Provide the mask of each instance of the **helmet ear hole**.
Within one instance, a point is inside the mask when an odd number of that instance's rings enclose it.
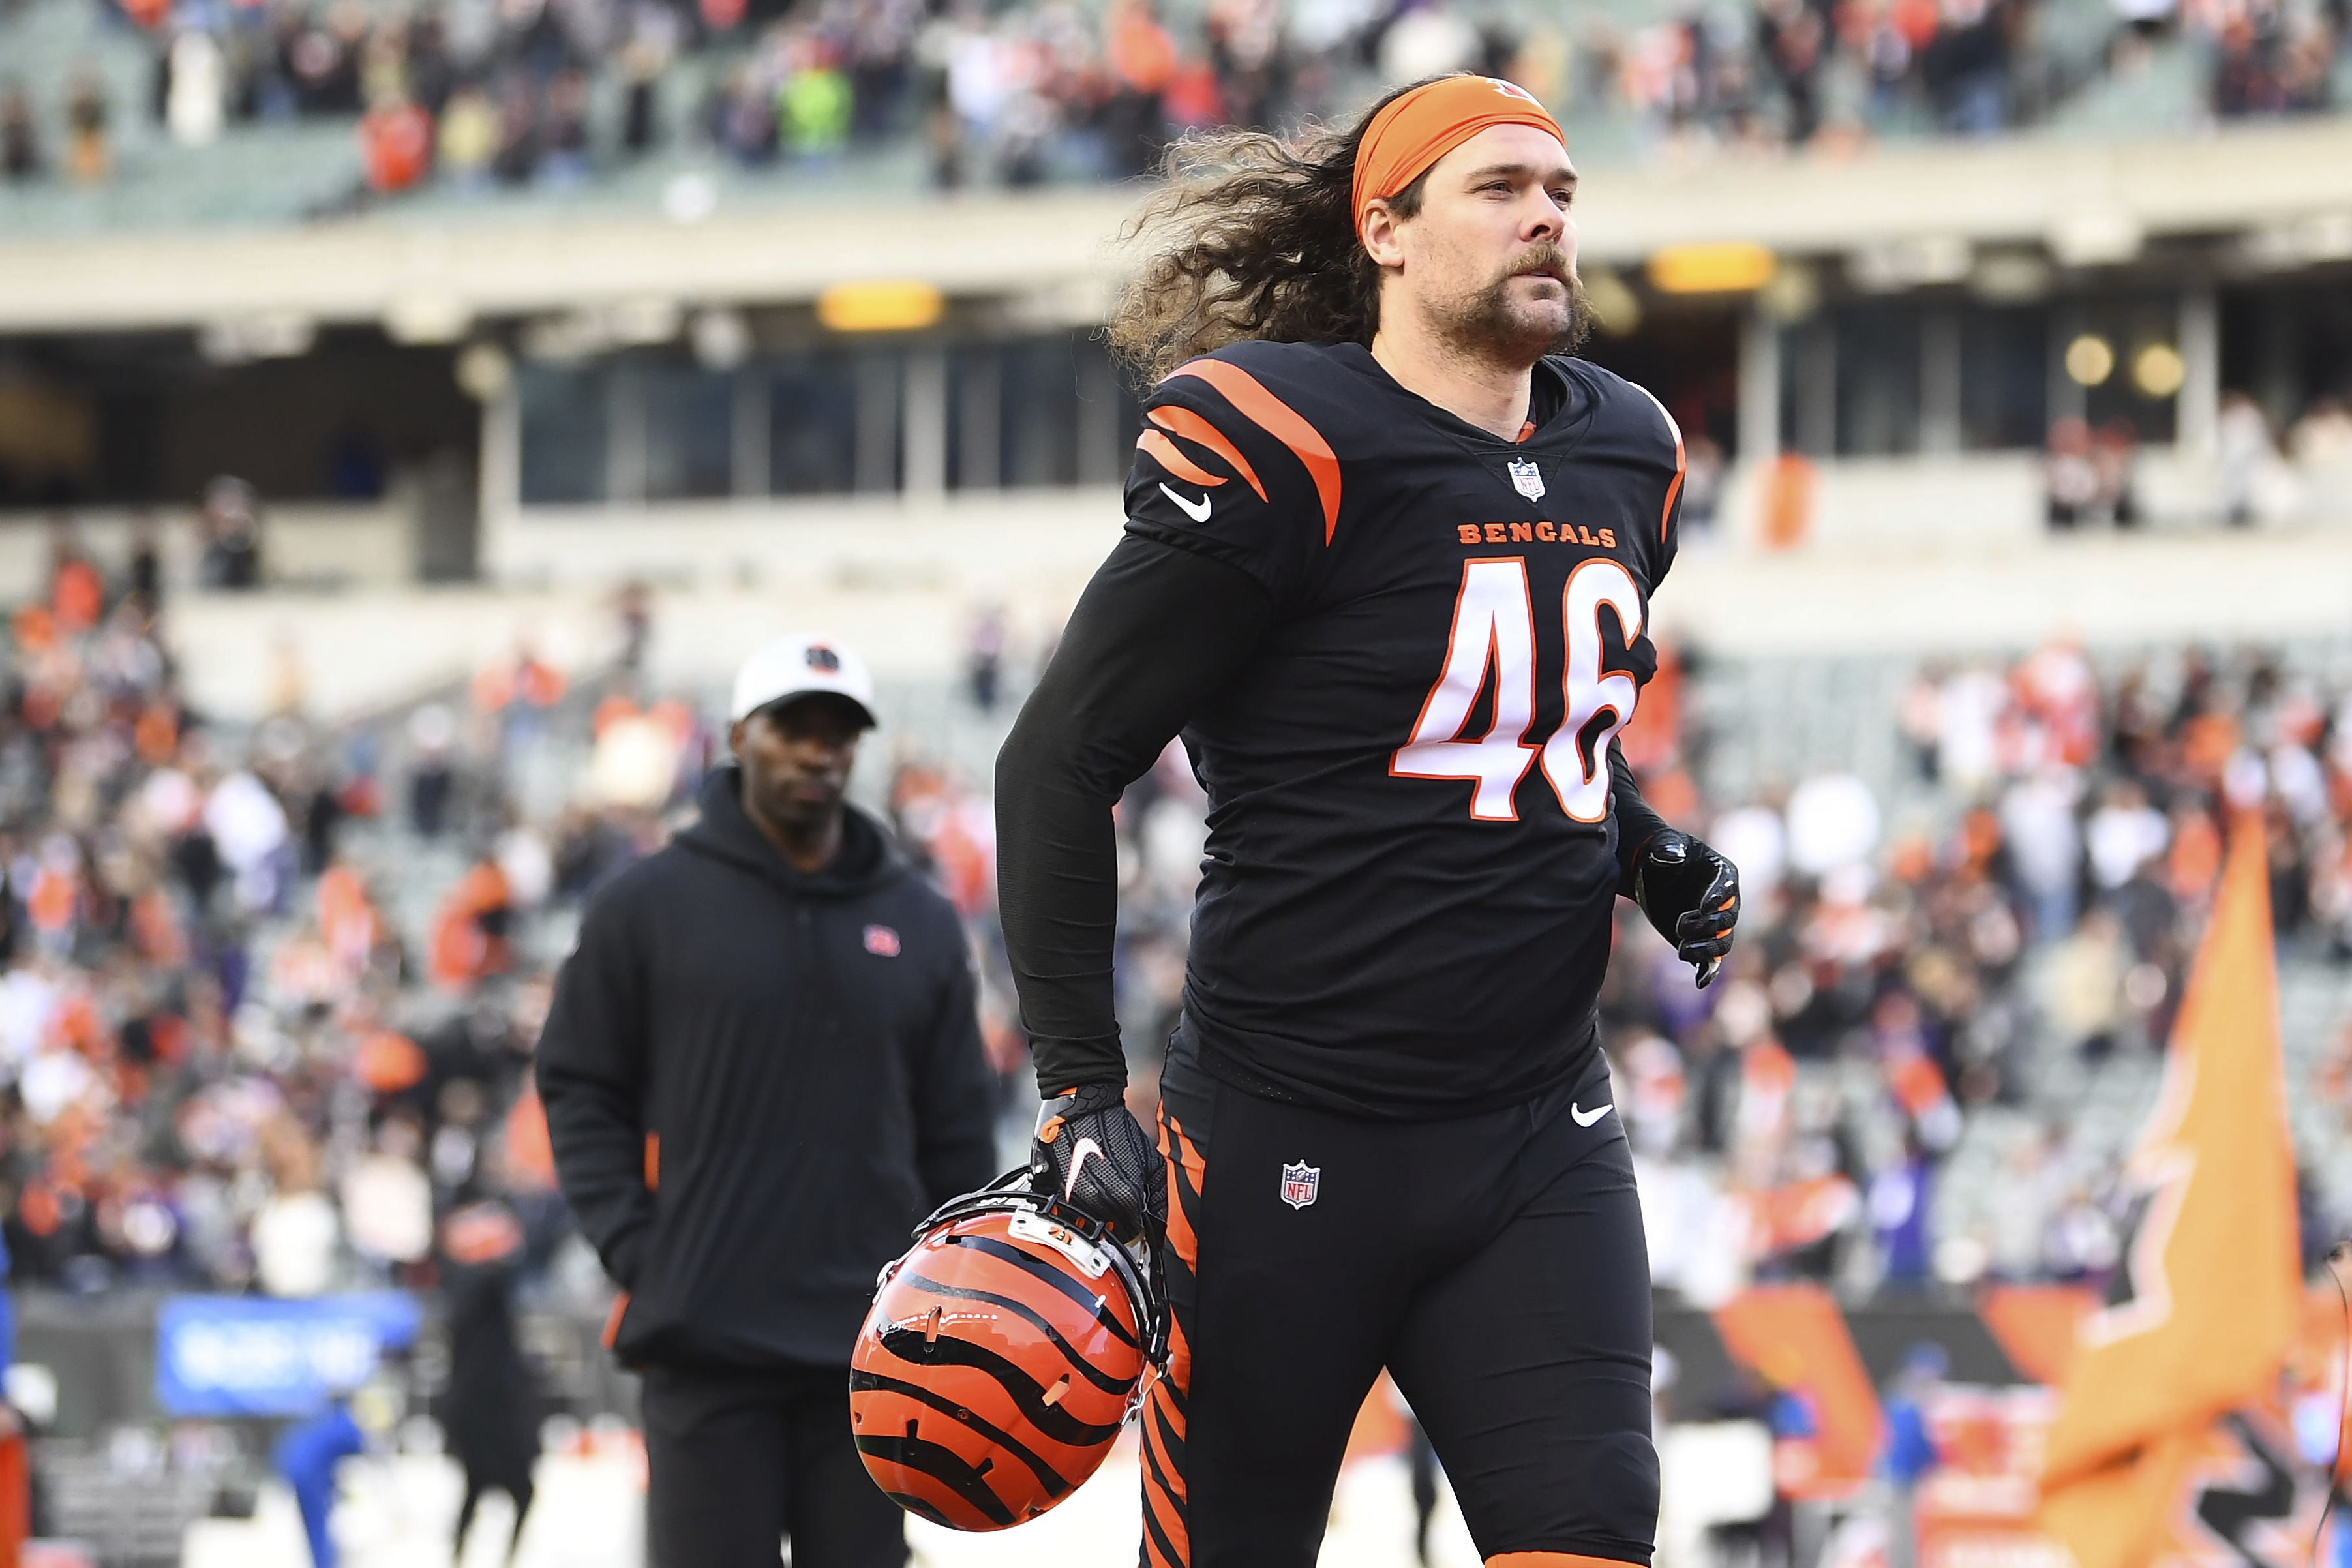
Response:
[[[1138,1261],[1083,1215],[1025,1188],[1003,1186],[960,1199],[934,1215],[914,1246],[885,1276],[853,1352],[849,1390],[854,1439],[871,1479],[910,1512],[957,1530],[994,1531],[1053,1509],[1098,1468],[1133,1412],[1158,1347],[1162,1308]]]

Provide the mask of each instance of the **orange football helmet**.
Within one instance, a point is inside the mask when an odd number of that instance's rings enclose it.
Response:
[[[1148,1370],[1165,1365],[1166,1310],[1148,1266],[1112,1238],[1107,1226],[1053,1197],[1027,1189],[1025,1169],[945,1205],[925,1222],[911,1250],[881,1271],[877,1295],[852,1352],[849,1402],[856,1446],[875,1483],[911,1513],[959,1531],[984,1531],[1008,1528],[1050,1510],[1092,1475],[1143,1399]]]

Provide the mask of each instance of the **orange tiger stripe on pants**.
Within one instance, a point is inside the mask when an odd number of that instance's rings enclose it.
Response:
[[[1181,1315],[1171,1315],[1167,1373],[1152,1384],[1144,1409],[1142,1450],[1144,1522],[1140,1560],[1143,1568],[1189,1568],[1192,1554],[1183,1466],[1192,1369],[1191,1347]],[[1188,1282],[1198,1262],[1197,1218],[1205,1175],[1203,1156],[1163,1107],[1158,1144],[1164,1157],[1169,1193],[1164,1265],[1171,1275],[1181,1270]]]

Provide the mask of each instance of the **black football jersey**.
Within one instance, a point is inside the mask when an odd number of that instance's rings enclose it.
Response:
[[[1514,444],[1473,426],[1397,384],[1362,346],[1244,342],[1183,364],[1152,390],[1126,499],[1130,531],[1237,566],[1262,584],[1276,605],[1261,647],[1239,679],[1201,706],[1183,736],[1211,804],[1184,998],[1187,1026],[1212,1069],[1336,1110],[1407,1118],[1445,1115],[1534,1095],[1582,1067],[1591,1052],[1618,877],[1606,752],[1656,665],[1647,633],[1649,600],[1674,559],[1684,458],[1679,433],[1660,405],[1640,387],[1580,360],[1538,364],[1543,416]]]

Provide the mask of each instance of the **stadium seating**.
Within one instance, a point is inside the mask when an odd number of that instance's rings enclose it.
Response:
[[[63,97],[77,70],[93,68],[105,88],[115,169],[109,180],[77,189],[58,176],[0,184],[0,220],[17,232],[290,220],[347,212],[367,201],[354,111],[265,122],[234,120],[204,147],[177,148],[156,120],[158,63],[167,32],[139,30],[106,0],[20,0],[0,14],[0,58],[30,89],[53,171],[64,139]],[[1588,0],[1570,8],[1520,3],[1483,12],[1477,21],[1493,60],[1534,39],[1523,68],[1543,74],[1580,158],[1595,165],[1649,157],[1687,158],[1716,141],[1742,142],[1755,104],[1775,115],[1792,79],[1774,72],[1766,40],[1738,14],[1687,22],[1629,0]],[[617,35],[590,64],[588,178],[544,190],[528,183],[461,189],[446,178],[399,195],[394,205],[424,216],[549,205],[644,211],[659,205],[666,184],[684,170],[719,182],[726,202],[919,189],[937,162],[923,147],[915,96],[896,86],[888,135],[861,138],[838,153],[744,163],[713,154],[701,118],[730,64],[751,57],[750,26],[713,36],[689,21],[685,42],[655,85],[656,142],[640,153],[622,152],[625,84]],[[2101,0],[2040,0],[2021,8],[2017,47],[2000,68],[2000,124],[2064,138],[2185,132],[2210,122],[2223,43],[2185,26],[2147,43],[2120,41],[2114,10]],[[1838,67],[1804,89],[1823,96],[1832,133],[1897,142],[1942,131],[1915,68],[1908,88],[1848,102],[1875,89],[1837,77]],[[1311,58],[1333,105],[1364,94],[1379,79],[1365,68],[1350,34],[1318,56],[1292,45],[1292,59]],[[1706,29],[1702,50],[1742,61],[1737,103],[1699,76],[1685,26]],[[1046,177],[1082,177],[1096,159],[1055,153],[1040,166]],[[1169,19],[1181,53],[1192,57],[1200,16],[1178,9]],[[2352,56],[2336,42],[2334,97],[2352,89]],[[405,16],[406,8],[379,2],[363,7],[376,26]],[[1029,26],[1016,10],[1001,29],[1009,47]],[[1082,28],[1103,26],[1102,8],[1079,8]]]

